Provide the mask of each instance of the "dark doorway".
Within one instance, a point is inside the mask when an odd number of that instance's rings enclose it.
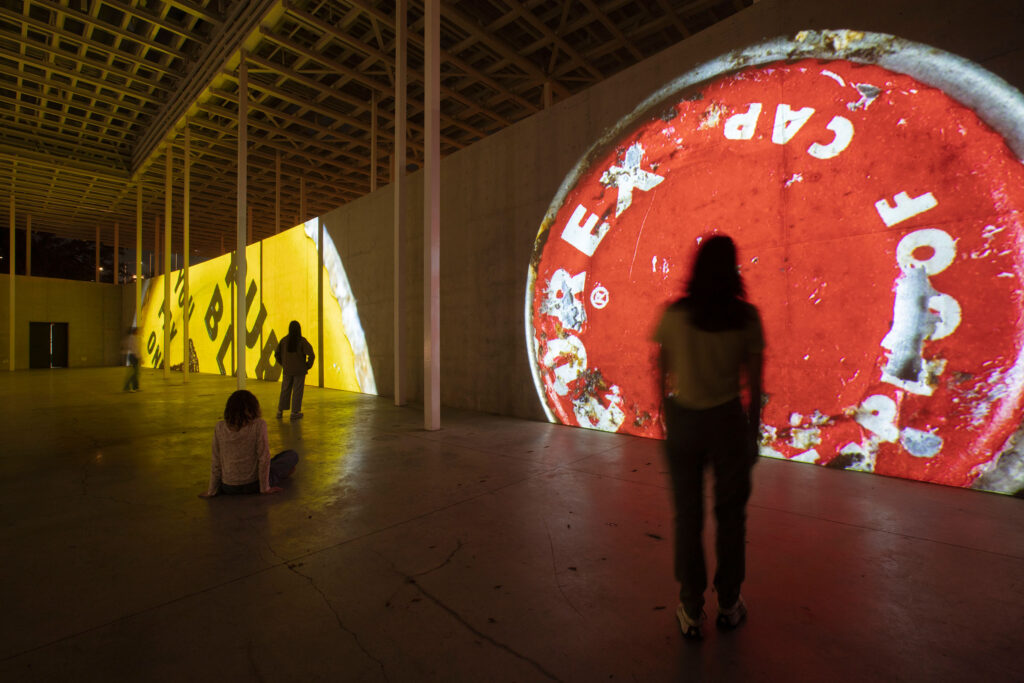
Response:
[[[63,368],[68,366],[68,323],[54,322],[30,322],[29,355],[29,368]]]

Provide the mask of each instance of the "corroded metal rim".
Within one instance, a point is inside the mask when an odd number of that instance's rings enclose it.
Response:
[[[878,65],[888,70],[910,76],[924,84],[939,89],[976,113],[980,119],[1000,134],[1017,157],[1024,160],[1024,94],[1002,79],[969,60],[938,49],[885,34],[842,30],[802,31],[791,37],[780,37],[730,52],[700,65],[668,83],[648,97],[600,137],[577,162],[560,186],[548,208],[536,237],[528,273],[524,312],[526,340],[531,372],[539,398],[549,421],[557,422],[548,404],[537,365],[537,352],[532,315],[532,307],[539,255],[558,210],[591,161],[612,142],[660,103],[681,91],[743,68],[781,61],[794,61],[807,58],[831,60],[840,59],[858,63]]]

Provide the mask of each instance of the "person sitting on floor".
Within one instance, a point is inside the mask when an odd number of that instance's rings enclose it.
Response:
[[[226,403],[223,420],[218,422],[214,431],[211,473],[208,489],[199,497],[208,498],[219,494],[273,494],[281,491],[279,484],[291,475],[298,463],[298,454],[293,450],[286,450],[270,458],[267,425],[262,418],[259,401],[252,393],[246,390],[238,390],[231,395]]]

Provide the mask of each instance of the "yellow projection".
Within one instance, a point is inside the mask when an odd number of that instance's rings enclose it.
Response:
[[[280,379],[281,371],[274,358],[274,350],[287,331],[290,320],[297,320],[318,356],[307,376],[306,384],[318,385],[320,363],[324,362],[324,387],[376,394],[368,353],[348,283],[332,242],[325,236],[325,268],[318,269],[315,222],[309,222],[247,247],[247,269],[246,362],[247,376],[272,381]],[[232,252],[190,268],[190,371],[230,375],[235,371],[235,264]],[[143,367],[159,368],[163,361],[163,275],[147,280],[140,323]],[[182,337],[182,271],[172,272],[170,368],[180,371],[184,352]],[[317,270],[324,281],[324,349],[317,350]]]

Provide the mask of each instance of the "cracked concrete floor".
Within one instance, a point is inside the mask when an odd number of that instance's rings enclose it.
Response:
[[[713,631],[699,645],[682,641],[674,620],[670,505],[658,442],[465,412],[445,411],[441,432],[424,432],[416,408],[395,409],[387,399],[307,388],[304,420],[294,423],[272,419],[278,385],[249,382],[268,413],[272,449],[295,448],[302,459],[293,481],[280,496],[198,499],[207,479],[212,427],[235,380],[201,375],[188,384],[145,371],[140,395],[120,393],[121,368],[1,373],[3,463],[0,474],[2,620],[0,624],[0,680],[261,681],[494,681],[877,680],[936,681],[1019,680],[1021,634],[1024,630],[1024,500],[776,461],[758,463],[750,512],[748,622],[731,635]]]

